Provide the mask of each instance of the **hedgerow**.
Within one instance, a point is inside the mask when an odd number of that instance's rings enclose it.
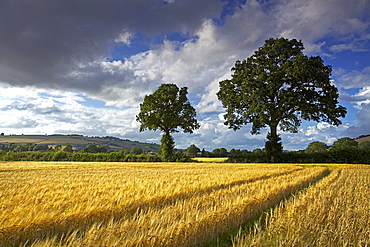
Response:
[[[128,154],[126,155],[121,152],[101,153],[85,153],[81,152],[71,153],[62,151],[52,152],[21,152],[17,153],[13,152],[6,152],[0,151],[0,160],[3,161],[65,161],[88,162],[159,162],[164,160],[160,156],[156,155],[149,155],[139,154],[141,155]]]
[[[276,162],[281,163],[336,163],[359,164],[370,164],[370,148],[364,148],[362,149],[358,148],[345,148],[341,149],[333,149],[328,151],[312,153],[306,153],[302,151],[294,151],[284,152],[281,156]],[[230,156],[225,162],[242,163],[264,163],[268,162],[268,157],[266,153],[263,152],[259,153],[248,153],[241,155]]]

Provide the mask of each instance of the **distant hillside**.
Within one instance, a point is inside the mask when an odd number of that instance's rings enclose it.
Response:
[[[131,150],[132,147],[139,147],[146,151],[146,150],[157,151],[159,150],[159,145],[154,143],[145,143],[123,139],[118,138],[109,136],[103,137],[90,137],[79,135],[8,135],[10,136],[4,135],[6,136],[0,136],[0,144],[8,144],[12,143],[20,145],[23,144],[43,144],[52,145],[60,145],[65,146],[66,144],[70,144],[75,147],[76,151],[82,150],[86,145],[91,144],[102,146],[109,150]]]
[[[360,143],[361,142],[366,141],[370,141],[370,134],[366,135],[362,135],[354,139],[356,141]]]

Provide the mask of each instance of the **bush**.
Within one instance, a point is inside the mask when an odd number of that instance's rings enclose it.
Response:
[[[346,148],[340,148],[330,150],[328,155],[333,163],[343,163],[370,164],[370,149],[360,149],[348,147]]]
[[[70,160],[69,155],[69,153],[62,151],[58,151],[53,154],[55,155],[53,155],[51,160],[54,161],[66,161]]]
[[[124,155],[122,152],[112,152],[110,153],[109,153],[107,157],[107,161],[114,162],[116,162],[123,161]]]
[[[239,163],[264,163],[268,162],[268,157],[266,153],[264,152],[253,152],[251,153],[246,153],[241,155],[237,155],[229,156],[227,160],[224,162]]]

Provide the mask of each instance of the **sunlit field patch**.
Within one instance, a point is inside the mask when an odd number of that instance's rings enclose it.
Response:
[[[195,158],[191,158],[194,160],[199,162],[214,163],[221,163],[227,160],[227,157],[214,157],[210,158],[206,157],[197,157]]]
[[[199,246],[212,239],[218,238],[222,233],[237,229],[245,222],[254,218],[263,211],[275,206],[283,199],[307,187],[329,174],[329,169],[322,166],[253,164],[201,163],[91,163],[61,162],[56,163],[38,162],[2,162],[0,166],[0,246],[23,246],[26,242],[28,246]]]

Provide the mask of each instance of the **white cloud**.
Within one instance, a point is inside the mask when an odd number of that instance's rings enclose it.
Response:
[[[134,35],[130,32],[124,31],[123,32],[119,34],[117,38],[116,37],[115,42],[124,44],[125,45],[129,46],[131,44],[131,40],[132,40]]]
[[[22,92],[18,87],[3,87],[1,91],[15,91],[19,94],[8,95],[6,100],[0,100],[0,107],[2,115],[0,122],[2,128],[2,132],[17,134],[26,133],[50,134],[57,133],[77,133],[92,135],[116,135],[123,136],[125,132],[129,132],[138,126],[132,124],[134,117],[138,112],[138,108],[128,108],[124,109],[108,108],[95,108],[84,105],[87,98],[76,93],[63,91],[51,90],[47,92],[44,90],[34,91],[32,98],[24,98]]]
[[[229,72],[225,74],[225,75],[214,80],[206,87],[204,92],[201,97],[200,101],[196,107],[199,113],[211,113],[224,112],[224,110],[221,103],[218,99],[216,94],[219,90],[219,82],[223,80],[227,79],[231,77],[231,73]]]
[[[200,121],[199,122],[201,126],[200,129],[195,131],[194,134],[175,134],[174,136],[177,147],[182,148],[186,148],[193,143],[197,146],[203,148],[206,150],[211,151],[216,148],[220,148],[223,147],[229,150],[233,148],[238,149],[243,149],[252,150],[256,148],[263,147],[264,144],[265,134],[259,135],[250,135],[250,127],[246,126],[237,131],[233,131],[223,124],[223,120],[216,120],[208,118]]]
[[[35,99],[35,95],[39,92],[45,91],[42,89],[38,89],[35,87],[28,86],[24,87],[14,87],[7,84],[1,83],[0,84],[0,89],[1,87],[0,93],[0,97],[4,99],[19,98],[25,99],[26,100],[30,100]]]
[[[356,108],[361,109],[362,109],[363,105],[367,105],[370,104],[370,86],[365,86],[365,87],[359,90],[359,92],[352,96],[352,98],[355,102],[357,106]]]
[[[348,1],[344,0],[329,1],[315,0],[308,1],[302,0],[290,1],[292,0],[286,0],[284,1],[279,1],[275,10],[277,11],[276,15],[277,27],[281,30],[280,33],[283,37],[292,38],[301,38],[308,42],[313,42],[328,34],[337,34],[344,35],[356,32],[361,32],[368,24],[363,22],[357,18],[360,14],[365,14],[366,9],[368,9],[368,4],[363,0]]]
[[[139,77],[144,81],[146,77],[151,81],[168,82],[175,83],[181,86],[187,86],[193,94],[203,92],[204,88],[212,80],[225,70],[230,68],[230,55],[228,51],[228,44],[221,40],[218,40],[217,28],[212,21],[206,21],[195,35],[195,37],[182,43],[176,41],[164,40],[163,44],[156,49],[138,54],[126,60],[124,64],[130,64],[132,70],[135,71],[135,75]]]
[[[319,141],[331,145],[335,141],[340,138],[346,136],[345,132],[347,131],[349,127],[347,124],[341,125],[339,127],[333,126],[324,122],[320,122],[315,125],[307,126],[306,125],[300,128],[298,133],[291,133],[287,132],[281,133],[284,147],[284,149],[293,150],[301,150],[307,148],[308,144],[314,141]]]
[[[342,69],[336,71],[337,75],[335,83],[339,85],[341,87],[346,89],[355,88],[361,88],[370,85],[370,67],[366,67],[361,70],[362,71],[356,70],[349,70],[349,71]]]

